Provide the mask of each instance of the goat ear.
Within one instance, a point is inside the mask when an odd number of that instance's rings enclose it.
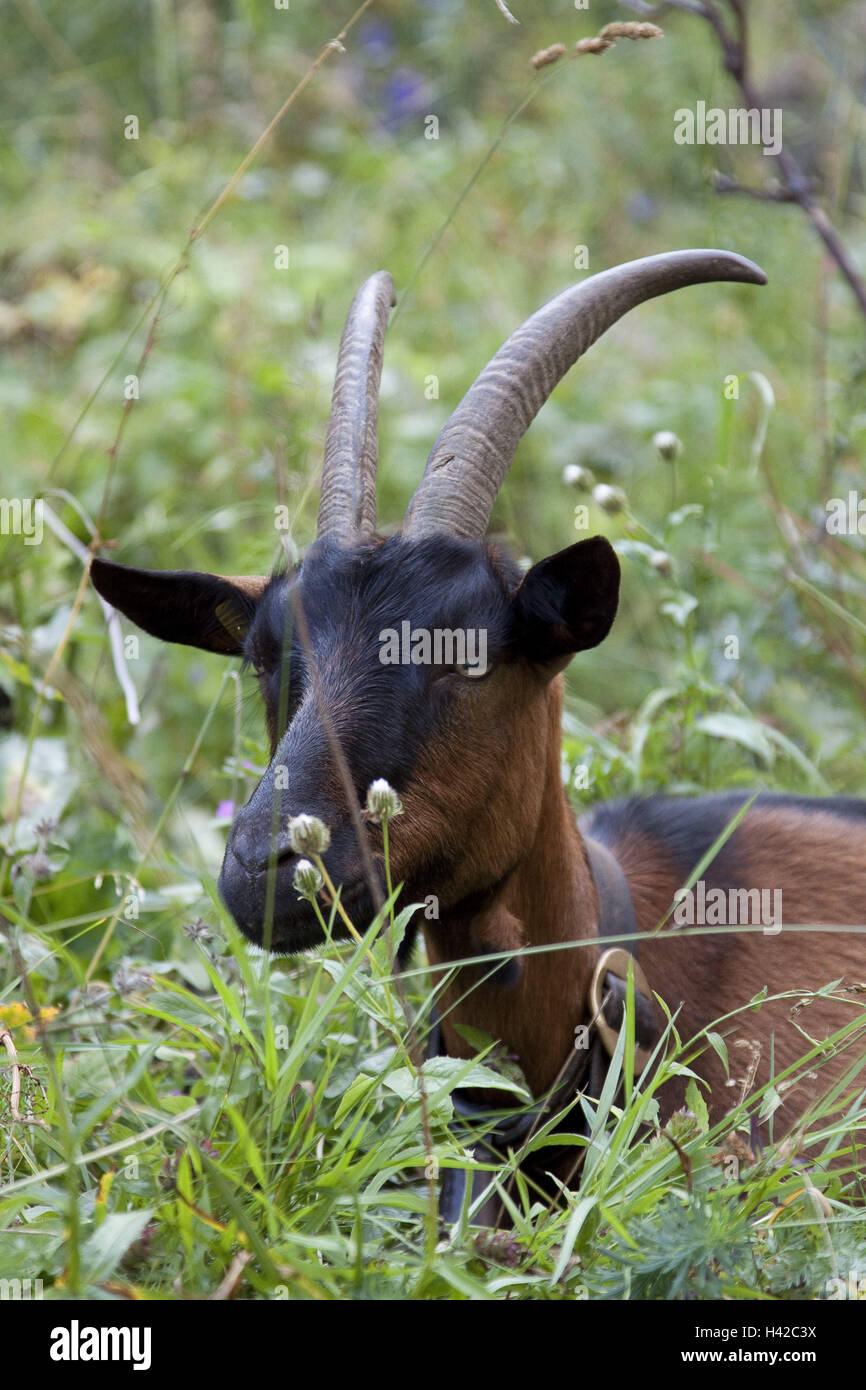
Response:
[[[91,577],[97,593],[149,634],[165,641],[179,643],[230,656],[240,655],[259,598],[269,579],[263,576],[222,576],[205,573],[143,570],[96,558],[92,562]]]
[[[613,548],[604,537],[592,537],[577,543],[536,564],[526,574],[515,596],[521,650],[531,660],[562,669],[574,653],[596,646],[608,635],[617,611],[621,567]]]

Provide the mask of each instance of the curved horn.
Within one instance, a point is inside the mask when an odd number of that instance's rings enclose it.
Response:
[[[352,302],[341,339],[324,456],[317,531],[319,538],[328,535],[346,544],[375,532],[375,487],[378,456],[377,427],[379,389],[385,331],[389,310],[394,301],[393,283],[390,274],[381,270],[365,281]]]
[[[416,538],[438,531],[469,538],[481,538],[485,534],[494,503],[520,439],[561,378],[580,357],[622,315],[644,301],[684,286],[711,281],[737,281],[765,285],[767,277],[757,265],[733,253],[706,248],[667,253],[629,262],[596,275],[561,293],[522,324],[508,339],[476,379],[440,433],[429,456],[421,482],[407,511],[402,534]]]

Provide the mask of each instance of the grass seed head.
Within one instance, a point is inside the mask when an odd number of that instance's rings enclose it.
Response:
[[[609,48],[613,46],[613,41],[599,36],[581,39],[576,43],[574,52],[577,57],[587,54],[601,54]]]
[[[535,53],[531,59],[531,65],[536,71],[557,61],[562,57],[565,52],[565,45],[558,43]]]
[[[651,23],[631,22],[614,22],[606,25],[600,31],[599,38],[612,41],[622,38],[632,40],[638,40],[664,37],[663,30]]]

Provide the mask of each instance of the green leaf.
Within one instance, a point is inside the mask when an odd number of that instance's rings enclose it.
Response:
[[[766,728],[759,721],[726,712],[717,712],[700,716],[695,722],[695,729],[711,737],[733,741],[748,749],[769,765],[773,765],[775,754],[774,749]]]
[[[339,1125],[346,1116],[362,1099],[366,1095],[375,1087],[377,1079],[362,1072],[351,1082],[342,1097],[334,1117],[334,1124]]]
[[[429,1092],[433,1081],[439,1084],[429,1098],[434,1103],[449,1095],[455,1088],[462,1087],[505,1091],[526,1100],[532,1099],[527,1090],[518,1083],[475,1061],[443,1056],[427,1059],[422,1068]],[[383,1079],[384,1085],[405,1101],[417,1095],[417,1077],[406,1067],[396,1069]]]
[[[495,1040],[488,1034],[480,1029],[468,1024],[455,1024],[455,1032],[477,1052],[481,1052],[489,1049],[495,1045]]]
[[[515,1079],[506,1076],[481,1063],[445,1056],[428,1059],[424,1064],[424,1077],[445,1083],[448,1093],[456,1087],[491,1089],[505,1091],[528,1101],[532,1099],[529,1091]]]
[[[111,1277],[128,1249],[139,1237],[152,1218],[152,1208],[139,1211],[109,1214],[83,1245],[81,1252],[82,1270],[90,1283],[102,1282]]]
[[[783,1103],[783,1099],[778,1090],[771,1084],[769,1084],[763,1096],[758,1113],[758,1120],[762,1121],[770,1117]]]
[[[710,1044],[721,1060],[724,1066],[726,1075],[730,1075],[729,1068],[729,1061],[727,1047],[725,1042],[721,1035],[713,1031],[708,1031],[705,1035],[709,1044]]]
[[[13,899],[22,914],[27,915],[30,905],[32,889],[32,881],[23,871],[15,875],[12,884]]]
[[[684,628],[689,617],[698,606],[698,601],[694,596],[684,592],[680,592],[660,605],[661,613],[671,618],[678,627]]]
[[[769,420],[776,403],[773,388],[767,377],[758,371],[751,371],[748,375],[757,388],[761,399],[761,410],[759,419],[752,442],[751,455],[752,469],[757,472],[766,438]]]
[[[571,1258],[575,1243],[583,1225],[595,1207],[597,1199],[595,1195],[590,1195],[579,1199],[570,1215],[568,1223],[554,1270],[549,1282],[552,1287],[557,1283],[562,1276]]]
[[[815,790],[828,795],[831,790],[830,785],[806,755],[781,731],[770,726],[763,726],[768,739],[786,754],[805,774],[813,784]]]
[[[678,526],[692,516],[698,517],[703,515],[704,509],[701,504],[689,503],[669,513],[667,520],[670,526]]]
[[[267,1190],[267,1180],[260,1151],[251,1135],[248,1127],[238,1109],[227,1101],[225,1108],[232,1121],[245,1158],[252,1172],[263,1190]]]
[[[380,937],[372,947],[373,954],[384,973],[390,974],[394,958],[403,942],[410,921],[414,913],[422,908],[424,904],[410,904],[395,917],[393,928],[388,922],[383,929]],[[391,908],[391,899],[383,907],[382,913],[386,918]],[[394,888],[393,901],[400,895],[400,886]]]
[[[709,1131],[710,1125],[708,1108],[695,1080],[690,1080],[687,1085],[685,1095],[687,1106],[695,1116],[701,1132],[705,1134]]]

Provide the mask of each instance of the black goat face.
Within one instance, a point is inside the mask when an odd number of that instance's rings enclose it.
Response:
[[[412,542],[399,536],[347,547],[325,539],[315,542],[297,571],[264,580],[135,570],[102,561],[94,562],[94,584],[105,597],[155,636],[241,657],[256,671],[265,707],[272,755],[267,771],[232,825],[219,881],[220,895],[248,939],[277,952],[298,952],[323,941],[315,908],[292,886],[299,860],[291,845],[289,822],[300,813],[317,816],[331,832],[323,863],[356,927],[368,925],[384,885],[381,831],[369,822],[362,829],[370,854],[363,855],[347,783],[362,808],[371,782],[384,777],[402,798],[406,813],[392,824],[391,878],[404,884],[404,903],[434,895],[443,908],[494,883],[519,855],[535,813],[532,771],[546,756],[540,738],[548,723],[542,706],[549,683],[574,651],[597,644],[608,632],[616,609],[619,568],[609,544],[598,538],[580,543],[537,565],[523,579],[511,560],[485,543],[440,536]],[[348,933],[338,915],[332,931],[337,939]]]

